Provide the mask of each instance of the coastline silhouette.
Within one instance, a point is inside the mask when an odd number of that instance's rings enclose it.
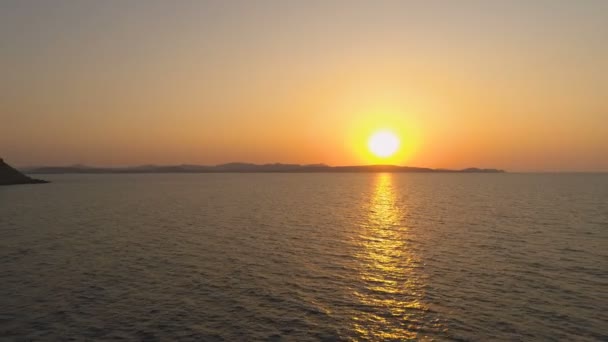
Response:
[[[4,162],[4,160],[0,157],[0,185],[6,185],[29,184],[37,184],[48,183],[48,181],[41,180],[32,178],[25,175]]]
[[[190,165],[186,164],[178,165],[149,165],[130,167],[92,167],[80,165],[68,166],[56,166],[36,167],[23,169],[24,173],[35,174],[93,173],[363,173],[384,172],[407,173],[504,173],[504,170],[496,169],[469,168],[463,169],[439,169],[391,165],[363,165],[341,166],[331,166],[324,164],[285,164],[281,163],[259,164],[235,162],[210,166],[204,165]]]

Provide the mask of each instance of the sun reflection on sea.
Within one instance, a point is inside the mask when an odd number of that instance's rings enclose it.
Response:
[[[369,204],[367,220],[363,224],[359,240],[360,250],[356,257],[359,263],[360,277],[364,285],[354,293],[362,308],[353,315],[353,327],[361,339],[372,340],[396,340],[419,339],[418,331],[422,324],[423,315],[426,309],[422,303],[422,281],[416,274],[415,270],[421,263],[408,246],[408,232],[403,222],[405,208],[398,203],[393,183],[392,174],[378,174],[374,184],[374,189]]]

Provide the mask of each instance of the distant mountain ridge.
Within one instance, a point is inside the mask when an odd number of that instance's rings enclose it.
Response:
[[[338,172],[353,173],[376,172],[417,173],[502,173],[506,171],[498,169],[490,169],[470,168],[457,170],[389,165],[330,166],[323,164],[285,164],[281,163],[263,164],[258,164],[238,162],[233,162],[214,166],[196,165],[144,165],[140,166],[111,168],[107,167],[91,167],[82,165],[68,166],[55,166],[26,168],[22,170],[26,173],[33,174],[47,174],[80,173],[94,174],[99,173],[274,173],[295,173]]]
[[[10,165],[6,164],[2,158],[0,158],[0,185],[30,184],[49,183],[46,181],[31,178],[23,174],[17,170],[11,167]]]

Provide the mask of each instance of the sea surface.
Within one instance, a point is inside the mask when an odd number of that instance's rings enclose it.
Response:
[[[52,184],[0,187],[0,340],[17,340],[276,341],[381,341],[426,340],[449,341],[608,341],[608,174],[374,174],[165,174],[131,175],[38,175]]]

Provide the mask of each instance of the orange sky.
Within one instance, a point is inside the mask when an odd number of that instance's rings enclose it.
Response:
[[[467,1],[457,2],[411,1],[262,1],[156,2],[152,1],[54,2],[35,3],[8,1],[0,3],[0,45],[4,54],[0,64],[0,155],[16,166],[78,164],[100,165],[175,164],[213,164],[233,161],[346,164],[388,163],[429,167],[462,168],[471,166],[504,168],[513,171],[608,171],[608,5],[607,1],[555,1]],[[403,149],[389,160],[371,158],[365,147],[368,135],[383,127],[399,134]]]

